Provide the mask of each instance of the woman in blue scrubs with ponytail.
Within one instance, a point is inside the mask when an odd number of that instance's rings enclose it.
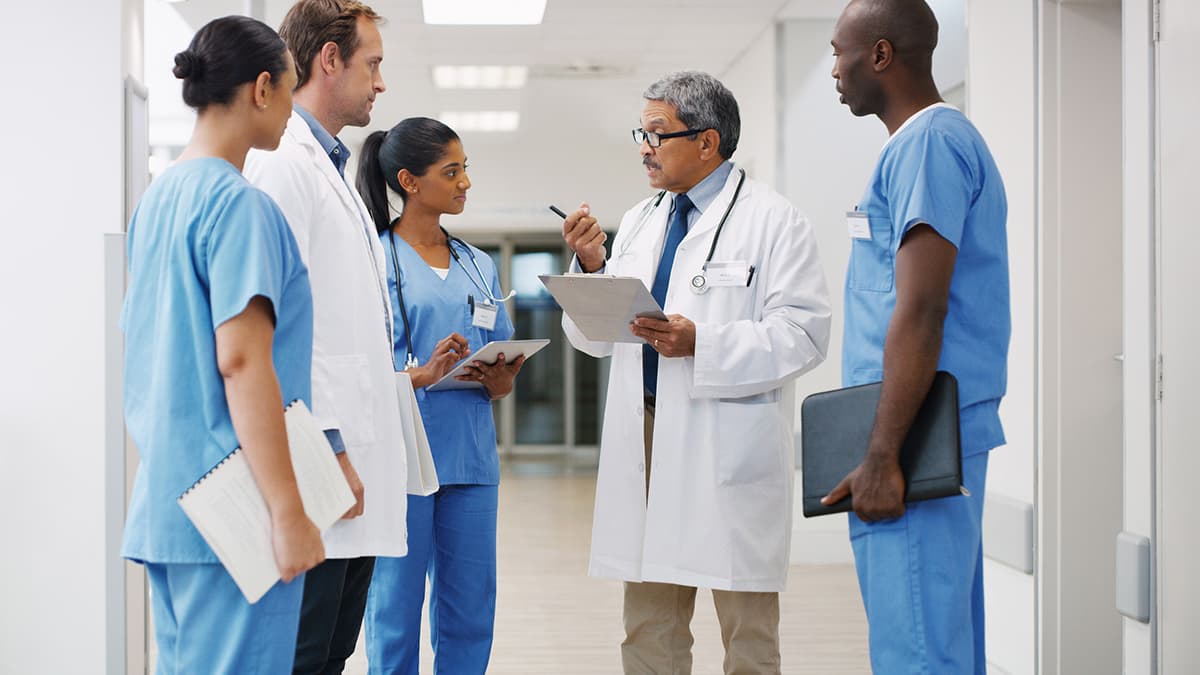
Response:
[[[183,100],[198,111],[194,132],[179,161],[151,184],[129,224],[127,248],[129,283],[121,320],[125,336],[125,417],[140,457],[125,529],[122,556],[144,565],[152,588],[152,608],[158,649],[157,673],[274,674],[291,672],[305,571],[325,557],[319,532],[303,511],[291,463],[284,423],[284,404],[296,399],[309,402],[312,337],[312,307],[308,276],[287,223],[274,202],[246,181],[241,172],[249,148],[275,149],[291,113],[296,70],[285,44],[271,28],[248,17],[228,17],[206,24],[176,58],[175,75],[183,80]],[[248,602],[176,502],[180,495],[240,445],[269,510],[275,557],[282,579],[253,605]]]
[[[502,357],[492,366],[477,361],[461,379],[478,381],[483,387],[442,391],[426,390],[462,358],[491,341],[510,339],[514,330],[503,304],[495,263],[483,251],[449,234],[440,224],[441,215],[462,213],[470,185],[462,142],[451,128],[431,118],[407,118],[387,132],[373,132],[364,143],[357,181],[385,249],[395,325],[395,364],[411,374],[441,487],[430,497],[409,496],[407,523],[409,552],[405,558],[377,558],[366,611],[366,635],[369,673],[417,675],[421,618],[426,576],[431,584],[429,613],[435,672],[456,675],[484,674],[492,646],[496,585],[496,531],[499,467],[491,402],[510,393],[524,357],[508,362]],[[401,196],[404,212],[395,220],[390,219],[388,188]]]

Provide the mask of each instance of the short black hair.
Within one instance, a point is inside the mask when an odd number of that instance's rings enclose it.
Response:
[[[939,26],[935,15],[925,0],[853,0],[858,7],[858,26],[862,33],[861,37],[868,44],[873,44],[879,40],[886,40],[892,45],[897,59],[914,69],[928,71],[932,65],[932,55],[937,45]]]
[[[260,21],[244,16],[228,16],[210,21],[197,32],[187,49],[175,55],[174,75],[183,81],[182,96],[186,104],[200,111],[213,104],[228,104],[233,98],[237,88],[248,82],[254,82],[263,71],[269,73],[273,82],[277,82],[288,67],[287,48],[284,42],[274,30]]]

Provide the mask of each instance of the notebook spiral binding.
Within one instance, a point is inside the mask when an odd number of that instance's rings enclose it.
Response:
[[[242,450],[240,445],[226,455],[215,465],[206,472],[181,494],[177,501],[182,499],[199,486],[214,472],[231,459]],[[294,399],[286,405],[284,410],[285,414],[289,411],[298,403],[302,403],[302,399]]]

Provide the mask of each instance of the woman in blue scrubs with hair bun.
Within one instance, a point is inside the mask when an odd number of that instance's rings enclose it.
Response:
[[[377,558],[366,611],[366,642],[370,674],[417,674],[421,617],[427,575],[431,583],[429,612],[435,673],[469,675],[485,673],[492,645],[496,586],[496,528],[499,469],[491,401],[509,394],[525,357],[489,365],[476,361],[463,380],[475,380],[482,387],[444,391],[426,390],[462,358],[491,341],[510,339],[514,330],[504,307],[496,269],[488,254],[447,233],[440,225],[441,215],[462,213],[470,185],[462,142],[452,129],[431,118],[408,118],[387,132],[373,132],[364,143],[357,184],[377,226],[386,256],[395,327],[394,360],[411,375],[441,487],[430,497],[409,496],[407,521],[409,553],[405,558]],[[403,213],[393,221],[389,218],[388,187],[403,199]]]
[[[275,203],[243,178],[241,170],[249,148],[275,149],[291,113],[296,72],[285,44],[271,28],[248,17],[225,17],[200,28],[188,48],[176,56],[174,73],[183,81],[183,100],[198,111],[194,132],[179,160],[148,188],[129,223],[127,248],[129,283],[121,320],[125,336],[125,418],[140,458],[126,525],[121,555],[144,565],[151,585],[159,673],[274,674],[291,672],[305,571],[325,557],[320,533],[303,511],[290,459],[283,417],[286,402],[310,399],[312,308],[308,276],[287,223]],[[275,558],[283,579],[254,604],[249,604],[177,503],[179,496],[239,445],[269,509]]]

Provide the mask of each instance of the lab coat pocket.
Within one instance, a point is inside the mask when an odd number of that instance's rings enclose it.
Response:
[[[717,433],[718,445],[715,449],[717,464],[716,470],[718,482],[723,485],[733,485],[758,483],[768,479],[777,479],[782,473],[782,454],[783,442],[778,405],[778,391],[738,399],[723,399],[719,402],[721,423]]]
[[[371,394],[369,365],[366,355],[348,355],[328,358],[331,376],[330,386],[342,438],[350,452],[362,450],[375,442],[374,407],[375,401]]]
[[[886,217],[871,215],[869,219],[871,239],[853,238],[848,285],[851,290],[867,291],[886,293],[892,291],[894,275],[894,255],[892,247],[892,227],[890,219]]]

